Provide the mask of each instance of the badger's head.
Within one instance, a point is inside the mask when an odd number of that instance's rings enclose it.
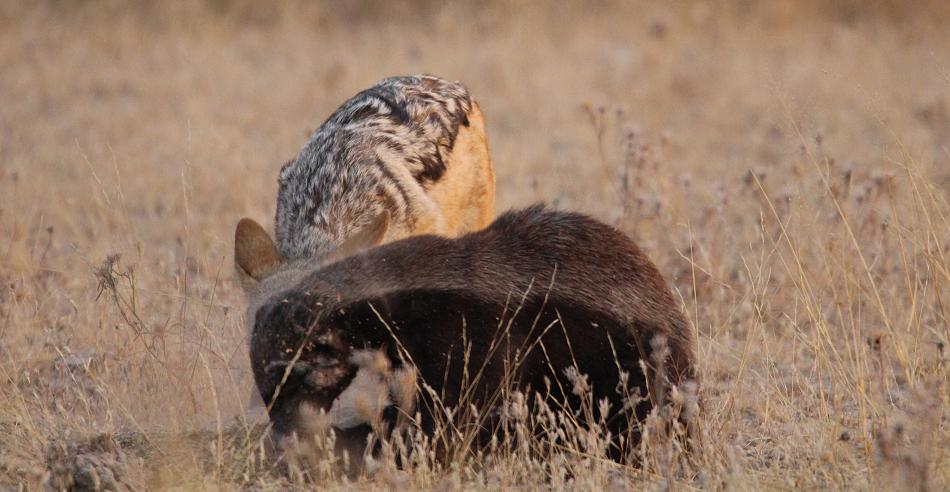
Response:
[[[292,290],[273,296],[262,304],[253,315],[250,345],[250,357],[256,385],[261,396],[267,407],[276,432],[282,434],[292,431],[298,426],[300,408],[305,405],[317,410],[329,411],[333,401],[341,394],[355,376],[357,367],[350,361],[354,347],[343,339],[341,329],[330,319],[326,319],[320,302],[307,293]]]
[[[257,387],[268,408],[274,430],[280,437],[294,431],[306,435],[331,427],[341,432],[363,427],[379,430],[384,419],[413,413],[415,407],[416,387],[416,372],[411,366],[402,364],[394,370],[385,349],[360,338],[357,330],[348,329],[347,309],[327,314],[322,302],[309,293],[292,291],[272,298],[257,311],[251,339],[251,361]]]
[[[360,351],[368,346],[353,330],[348,330],[346,311],[333,307],[317,292],[310,292],[298,286],[303,277],[321,266],[322,261],[283,260],[270,236],[259,224],[249,219],[243,219],[238,224],[235,236],[235,263],[249,302],[246,319],[250,334],[250,360],[257,388],[267,407],[275,432],[280,435],[300,429],[302,414],[324,411],[330,416],[329,424],[344,430],[356,422],[367,423],[387,405],[393,379],[407,380],[406,376],[378,370],[379,364],[367,364],[368,359]],[[405,389],[399,389],[395,394],[407,393]]]

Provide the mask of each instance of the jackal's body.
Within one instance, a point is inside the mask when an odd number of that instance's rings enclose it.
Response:
[[[494,178],[482,113],[464,86],[432,76],[389,77],[345,102],[315,132],[296,158],[285,165],[280,174],[276,221],[276,238],[280,254],[285,258],[326,258],[379,217],[386,217],[381,236],[359,241],[346,254],[370,247],[369,241],[388,242],[415,234],[429,233],[450,236],[482,228],[490,222],[493,214]]]

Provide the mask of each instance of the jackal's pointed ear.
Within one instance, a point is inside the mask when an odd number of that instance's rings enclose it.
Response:
[[[391,222],[391,215],[390,211],[385,209],[375,217],[371,221],[349,237],[335,250],[326,258],[331,261],[335,261],[373,247],[381,243],[383,240]]]
[[[256,281],[260,281],[274,271],[281,261],[276,245],[261,225],[249,218],[244,218],[239,221],[235,233],[235,263],[238,271]]]

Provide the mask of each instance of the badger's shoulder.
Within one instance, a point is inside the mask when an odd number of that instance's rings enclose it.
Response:
[[[559,250],[580,252],[593,248],[603,251],[619,250],[635,255],[640,255],[639,250],[630,238],[615,228],[590,216],[576,212],[555,210],[543,204],[536,204],[525,208],[507,212],[498,217],[487,230],[510,241],[519,241],[525,243],[535,244],[539,247],[550,247]]]

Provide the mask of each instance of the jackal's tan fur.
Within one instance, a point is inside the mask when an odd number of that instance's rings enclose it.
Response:
[[[276,236],[280,255],[286,259],[307,258],[322,260],[337,259],[378,244],[417,234],[436,234],[450,237],[485,227],[492,220],[495,181],[482,112],[463,85],[430,76],[388,77],[342,104],[316,131],[295,159],[287,163],[280,173],[276,220]]]

